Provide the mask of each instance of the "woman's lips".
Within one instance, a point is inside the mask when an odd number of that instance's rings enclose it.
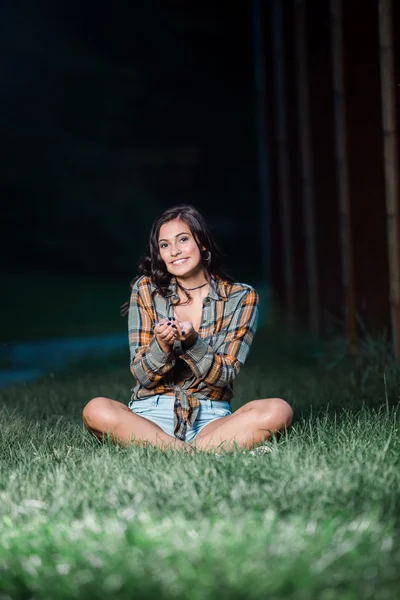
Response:
[[[172,264],[176,266],[180,266],[178,265],[182,264],[188,260],[187,258],[183,259],[178,259],[178,261],[173,261]]]

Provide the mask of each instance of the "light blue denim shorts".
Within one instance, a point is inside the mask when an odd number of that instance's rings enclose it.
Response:
[[[174,437],[173,427],[174,423],[174,405],[175,397],[171,395],[158,394],[143,399],[130,401],[128,406],[132,412],[141,416],[155,423],[166,433]],[[200,400],[200,405],[198,414],[192,428],[188,425],[186,433],[186,442],[190,443],[202,429],[206,425],[215,420],[228,415],[232,414],[232,408],[229,401],[213,401],[209,399]]]

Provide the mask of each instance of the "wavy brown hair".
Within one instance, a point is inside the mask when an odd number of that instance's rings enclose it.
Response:
[[[131,281],[130,286],[131,290],[136,281],[143,275],[148,276],[161,294],[165,297],[171,280],[172,275],[167,270],[165,263],[160,256],[158,240],[160,228],[164,224],[179,217],[189,227],[201,254],[207,279],[219,277],[232,285],[235,281],[222,269],[221,263],[224,256],[218,247],[212,236],[204,217],[197,209],[190,205],[181,204],[165,210],[154,222],[151,229],[149,242],[144,255],[138,263],[139,274]],[[120,311],[121,316],[126,316],[129,311],[130,299],[121,306]],[[183,304],[187,304],[191,298],[190,294],[177,281],[177,285],[188,298]],[[205,252],[200,251],[202,246],[206,248]]]

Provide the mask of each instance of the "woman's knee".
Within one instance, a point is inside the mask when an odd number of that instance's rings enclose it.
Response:
[[[283,399],[279,398],[276,398],[276,409],[278,413],[281,417],[283,422],[283,426],[290,427],[293,420],[294,415],[293,410],[289,403]]]
[[[293,410],[289,404],[284,400],[280,398],[270,398],[266,400],[265,406],[266,410],[257,417],[261,423],[264,419],[268,425],[272,420],[278,428],[288,428],[292,423],[294,415]]]
[[[108,399],[103,397],[94,397],[85,406],[82,413],[82,416],[85,426],[96,428],[101,424],[113,425],[115,414],[110,408]]]

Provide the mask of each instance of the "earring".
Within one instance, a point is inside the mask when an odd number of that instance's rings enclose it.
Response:
[[[208,250],[208,256],[207,258],[203,256],[204,260],[207,262],[209,262],[211,259],[211,252],[212,251]]]

